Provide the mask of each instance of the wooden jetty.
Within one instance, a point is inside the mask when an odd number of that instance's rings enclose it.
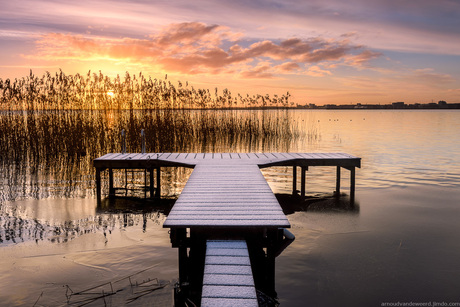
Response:
[[[293,194],[297,189],[297,172],[300,167],[301,180],[300,195],[305,197],[306,171],[313,166],[333,166],[337,168],[336,185],[336,194],[340,196],[341,168],[348,169],[350,173],[350,200],[354,203],[355,185],[355,168],[360,166],[360,158],[344,153],[128,153],[110,153],[94,160],[96,171],[97,199],[101,200],[101,172],[105,170],[109,171],[109,195],[114,195],[113,169],[142,169],[149,174],[148,187],[151,197],[159,197],[161,192],[160,172],[162,167],[183,167],[194,168],[184,188],[164,223],[162,227],[169,228],[172,246],[178,248],[179,256],[179,285],[196,285],[190,292],[196,292],[204,306],[253,306],[256,300],[254,288],[263,289],[268,295],[277,296],[274,289],[275,257],[294,239],[287,230],[291,226],[260,170],[262,168],[274,166],[288,166],[293,168]],[[231,279],[231,285],[224,281],[225,276],[218,276],[220,271],[222,275],[229,275],[229,270],[234,267],[234,260],[245,272]],[[242,242],[248,247],[236,252],[247,253],[250,258],[232,256],[235,246],[241,246]],[[254,274],[254,285],[250,282],[251,278],[246,276],[252,266],[253,273],[257,266],[262,274]],[[222,247],[222,241],[228,241],[217,253],[228,252],[228,255],[212,255],[216,245]],[[199,290],[196,284],[204,285]],[[243,295],[236,292],[243,289]],[[249,258],[252,265],[247,266]]]
[[[149,174],[149,179],[150,197],[157,196],[158,198],[161,193],[161,186],[160,177],[161,167],[183,167],[194,168],[198,165],[256,165],[260,168],[275,166],[293,166],[293,194],[297,189],[297,170],[300,169],[301,175],[301,186],[300,188],[301,196],[305,196],[305,175],[309,166],[337,166],[336,188],[335,192],[340,193],[341,173],[341,168],[350,170],[350,197],[353,198],[355,190],[355,168],[360,166],[360,158],[344,153],[109,153],[94,160],[93,162],[96,169],[96,175],[97,195],[99,200],[101,196],[101,172],[105,170],[109,171],[109,195],[113,195],[115,192],[113,184],[113,169],[139,169],[146,170]],[[154,181],[156,175],[156,188]],[[222,178],[226,176],[221,174]]]

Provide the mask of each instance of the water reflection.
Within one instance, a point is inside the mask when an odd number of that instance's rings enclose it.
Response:
[[[285,215],[290,215],[299,212],[322,212],[327,213],[327,212],[351,214],[359,214],[360,210],[360,206],[358,201],[350,202],[350,198],[345,195],[339,197],[327,195],[311,196],[304,199],[298,195],[280,194],[276,194],[277,199],[281,206]]]
[[[0,218],[0,244],[5,245],[14,244],[22,242],[33,241],[37,242],[46,241],[53,243],[63,243],[83,235],[91,233],[101,233],[105,236],[115,230],[141,225],[144,232],[146,231],[148,222],[157,225],[161,225],[170,209],[174,203],[175,199],[164,199],[153,202],[130,198],[126,199],[105,199],[97,208],[95,199],[80,200],[76,199],[28,200],[6,203],[1,207]]]

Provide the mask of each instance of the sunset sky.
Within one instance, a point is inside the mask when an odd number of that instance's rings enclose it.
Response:
[[[63,1],[22,0],[18,1],[0,0],[0,79],[28,76],[30,68],[38,76],[47,71],[53,73],[61,69],[67,74],[86,73],[90,70],[112,76],[141,72],[154,78],[163,78],[168,73],[168,80],[188,82],[198,88],[227,88],[233,92],[243,94],[285,94],[288,90],[294,103],[337,104],[360,103],[384,104],[398,101],[426,103],[445,99],[448,103],[460,103],[460,0],[307,0],[244,1],[172,0],[168,1],[128,0],[109,1],[95,0]]]

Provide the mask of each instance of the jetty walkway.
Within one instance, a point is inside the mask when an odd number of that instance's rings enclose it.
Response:
[[[161,190],[160,172],[162,167],[183,167],[194,168],[184,188],[162,226],[170,229],[171,246],[179,248],[179,283],[185,290],[181,292],[200,300],[203,305],[236,306],[257,306],[256,289],[261,289],[270,296],[277,296],[274,288],[275,258],[294,238],[286,229],[291,227],[289,222],[260,170],[262,168],[274,166],[293,166],[293,194],[297,189],[297,172],[300,167],[301,181],[301,196],[305,196],[305,174],[310,166],[333,166],[337,167],[336,192],[340,196],[341,168],[348,169],[350,173],[350,199],[354,203],[355,185],[355,168],[360,166],[361,159],[344,153],[110,153],[93,160],[96,171],[97,197],[99,202],[102,194],[101,172],[105,170],[109,171],[109,195],[114,195],[113,169],[142,169],[149,173],[148,187],[151,197],[159,197]]]

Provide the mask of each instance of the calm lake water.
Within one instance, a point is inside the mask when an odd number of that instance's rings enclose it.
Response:
[[[146,112],[84,112],[0,113],[1,179],[0,192],[0,304],[9,305],[63,306],[89,297],[77,297],[69,294],[102,284],[95,292],[101,293],[104,287],[116,287],[119,292],[105,300],[109,306],[125,305],[140,291],[126,280],[156,279],[164,288],[137,298],[136,305],[168,304],[177,274],[177,250],[171,247],[167,231],[161,227],[170,207],[170,201],[179,195],[191,171],[186,169],[167,169],[163,172],[162,203],[148,203],[134,199],[105,202],[100,206],[96,206],[92,160],[100,155],[121,150],[120,131],[126,129],[128,152],[140,152],[140,129],[146,130],[147,152],[346,152],[362,158],[362,168],[356,171],[356,205],[352,208],[331,202],[330,196],[335,188],[335,167],[310,167],[307,176],[307,194],[311,202],[288,213],[296,240],[276,260],[276,289],[281,306],[380,306],[385,302],[460,302],[460,239],[460,189],[460,111],[341,111],[294,111]],[[277,167],[262,170],[275,194],[290,194],[292,187],[292,169]],[[348,171],[342,171],[343,192],[348,193]],[[124,185],[124,173],[115,173],[117,185]],[[104,301],[98,300],[88,306],[99,306]],[[143,175],[138,173],[133,181],[140,181]],[[130,196],[143,197],[142,191]]]

